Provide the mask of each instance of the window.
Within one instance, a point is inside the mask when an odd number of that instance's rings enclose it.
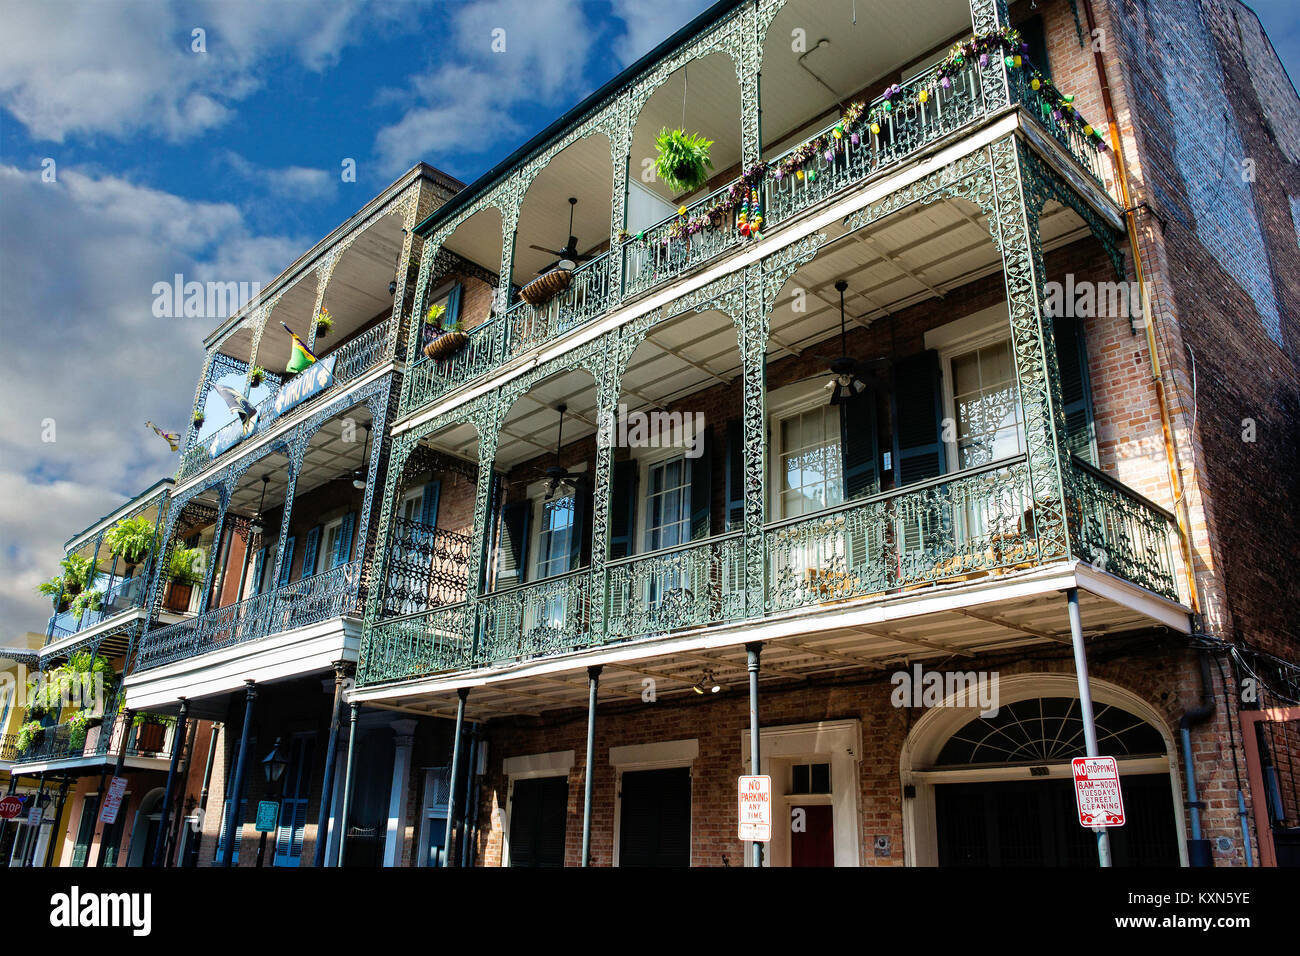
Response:
[[[433,867],[445,866],[445,839],[450,788],[450,766],[427,768],[424,779],[424,826],[421,840],[422,848],[419,865]]]
[[[790,794],[794,795],[831,794],[830,762],[794,764],[791,769],[792,773]]]
[[[689,766],[664,769],[622,772],[620,780],[619,866],[666,867],[684,867],[690,865],[691,807],[691,772]]]
[[[408,493],[403,500],[401,506],[401,516],[408,521],[419,521],[422,515],[423,493],[422,487]]]
[[[274,865],[278,867],[296,867],[300,864],[310,793],[309,787],[312,769],[312,754],[315,742],[315,733],[307,732],[294,735],[289,746],[289,762],[283,774],[283,796],[276,838]]]
[[[311,571],[304,570],[304,576],[313,573],[320,573],[332,567],[332,561],[337,549],[342,526],[341,518],[327,524],[324,528],[321,536],[323,544],[318,550],[315,566]]]
[[[76,839],[74,845],[71,866],[78,867],[85,866],[93,838],[96,825],[96,819],[99,803],[99,794],[95,794],[87,794],[83,800],[82,814]]]
[[[644,550],[648,552],[684,543],[691,538],[690,479],[690,463],[682,455],[649,466],[646,487]]]
[[[1004,339],[954,356],[951,360],[952,399],[956,431],[955,453],[957,470],[971,468],[1018,454],[1024,446],[1020,404],[1010,341]]]
[[[576,511],[574,494],[571,492],[563,496],[541,501],[539,507],[538,535],[536,553],[535,580],[567,573],[571,568],[575,530],[574,524]]]
[[[843,500],[843,487],[839,408],[823,404],[796,412],[780,420],[777,427],[779,439],[778,470],[778,509],[781,518],[796,517],[839,505]]]
[[[550,776],[519,779],[513,782],[511,793],[509,837],[509,866],[514,867],[563,867],[567,822],[568,776]]]

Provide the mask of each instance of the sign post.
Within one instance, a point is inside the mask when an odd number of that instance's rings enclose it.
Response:
[[[120,808],[126,787],[126,777],[115,776],[108,785],[99,814],[99,821],[109,826],[115,824]]]
[[[739,839],[743,841],[769,843],[772,838],[772,778],[768,775],[742,775],[738,779],[739,824],[738,829]]]
[[[1094,757],[1077,757],[1072,760],[1072,770],[1080,825],[1092,829],[1124,826],[1125,818],[1117,761],[1112,757]]]

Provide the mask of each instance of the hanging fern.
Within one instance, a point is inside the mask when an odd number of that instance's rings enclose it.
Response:
[[[656,162],[656,172],[661,179],[677,193],[691,193],[704,185],[713,166],[710,157],[710,151],[713,141],[707,140],[698,134],[690,134],[681,129],[673,130],[663,129],[656,140],[658,155]]]

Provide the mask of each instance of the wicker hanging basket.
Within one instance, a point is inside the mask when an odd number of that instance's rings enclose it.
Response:
[[[435,360],[449,357],[461,349],[468,341],[467,333],[457,330],[435,332],[435,337],[424,346],[423,351],[426,356]]]
[[[557,295],[567,289],[571,283],[572,271],[557,268],[538,276],[520,289],[520,295],[523,300],[534,306],[541,306],[548,302]]]

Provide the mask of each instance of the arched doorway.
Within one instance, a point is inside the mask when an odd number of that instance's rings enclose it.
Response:
[[[131,867],[139,867],[147,865],[152,860],[159,833],[164,788],[155,788],[145,795],[134,818],[127,863]]]
[[[1074,677],[1067,675],[1024,675],[1000,680],[998,713],[986,717],[958,707],[933,708],[917,723],[904,746],[901,763],[908,862],[915,865],[984,867],[999,866],[1096,866],[1097,861],[1094,835],[1078,825],[1070,769],[1071,758],[1084,755],[1083,729]],[[1111,685],[1093,680],[1094,712],[1101,752],[1118,759],[1128,824],[1111,830],[1112,855],[1117,866],[1177,865],[1186,863],[1175,751],[1172,738],[1159,715],[1138,697]]]

